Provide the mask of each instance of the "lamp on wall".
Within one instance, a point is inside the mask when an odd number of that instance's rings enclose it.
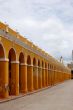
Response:
[[[63,65],[63,57],[61,55],[60,60],[60,61]]]

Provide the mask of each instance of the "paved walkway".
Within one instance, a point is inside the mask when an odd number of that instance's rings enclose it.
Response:
[[[37,93],[26,96],[18,99],[3,103],[0,103],[0,110],[73,110],[73,80],[69,80],[71,81],[67,81],[63,83],[48,89],[42,91]]]

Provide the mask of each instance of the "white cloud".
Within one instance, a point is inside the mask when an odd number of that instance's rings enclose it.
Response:
[[[12,28],[16,29],[22,34],[26,37],[31,40],[36,44],[37,44],[46,51],[47,51],[54,56],[59,59],[62,54],[63,57],[65,62],[69,62],[71,59],[71,51],[73,48],[73,14],[72,16],[73,10],[73,1],[71,0],[36,0],[11,0],[13,1],[7,0],[0,0],[0,5],[1,3],[0,10],[0,18],[2,21],[6,21]]]

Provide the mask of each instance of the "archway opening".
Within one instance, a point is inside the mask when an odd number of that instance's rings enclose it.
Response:
[[[24,77],[24,54],[21,52],[19,56],[19,91],[20,93],[23,92],[24,85],[24,81],[22,80],[26,79]]]
[[[0,44],[0,58],[5,58],[3,46]]]
[[[31,65],[31,59],[29,55],[28,54],[27,60],[27,64],[30,65]]]
[[[36,59],[34,57],[33,62],[33,66],[36,66]]]
[[[4,60],[5,56],[4,53],[4,49],[2,45],[0,43],[0,97],[2,97],[6,94],[3,93],[3,88],[2,87],[4,84],[5,75],[4,70],[4,62],[3,63],[2,58]]]
[[[9,60],[9,95],[13,95],[14,93],[14,91],[13,88],[14,90],[15,80],[13,72],[15,68],[14,67],[12,64],[15,60],[16,62],[16,54],[14,49],[12,47],[9,52],[9,56],[8,54]]]
[[[71,79],[73,79],[73,70],[71,70]]]

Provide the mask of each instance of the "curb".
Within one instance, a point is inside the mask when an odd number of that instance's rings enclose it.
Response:
[[[33,94],[39,92],[43,90],[45,90],[52,87],[53,86],[49,86],[49,87],[44,88],[31,92],[24,94],[22,93],[21,95],[17,96],[12,96],[9,98],[5,99],[1,99],[0,103],[4,103],[12,100],[15,100],[22,97]]]
[[[59,83],[41,89],[39,89],[35,91],[29,92],[24,94],[22,93],[22,94],[19,94],[19,96],[11,96],[10,98],[7,98],[7,99],[0,99],[0,105],[1,103],[5,103],[5,102],[12,101],[12,100],[15,100],[19,98],[21,98],[28,95],[34,94],[42,91],[42,90],[45,90],[51,88],[57,85],[61,84],[67,81],[66,81]],[[68,80],[67,80],[68,81]]]

